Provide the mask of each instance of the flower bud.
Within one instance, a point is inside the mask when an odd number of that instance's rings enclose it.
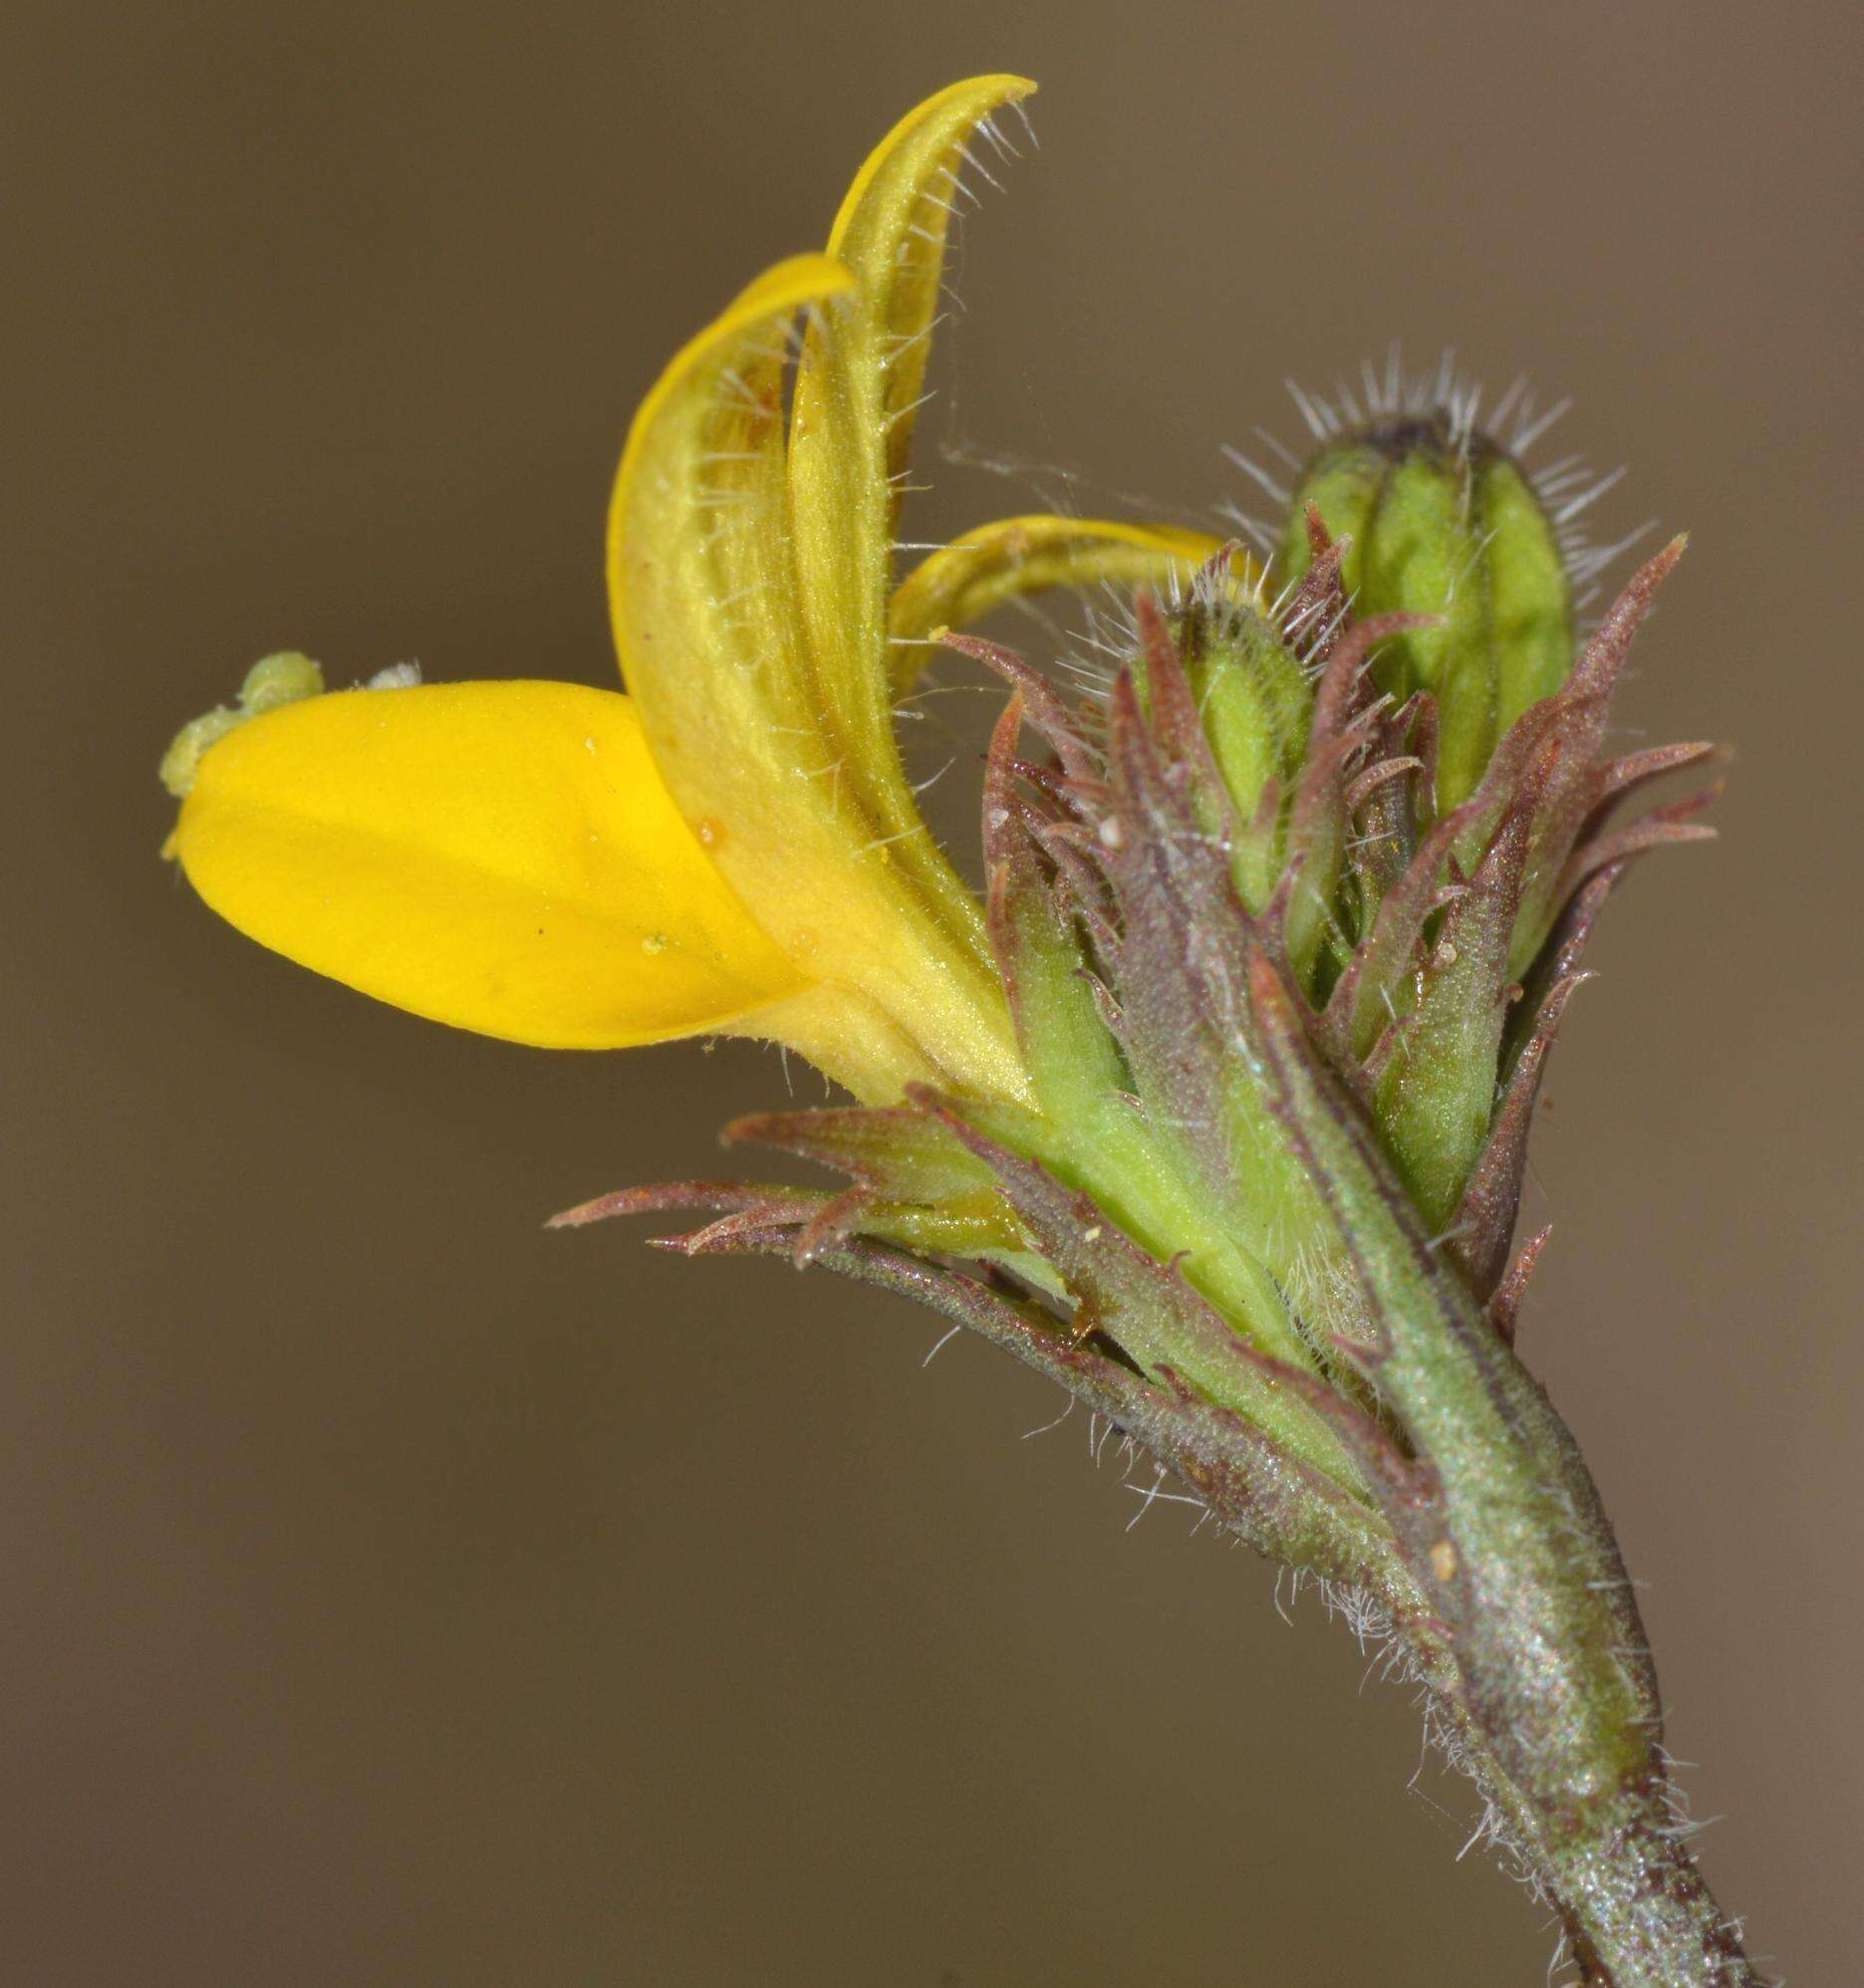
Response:
[[[1281,629],[1253,596],[1237,588],[1202,588],[1173,620],[1173,632],[1208,746],[1235,815],[1229,833],[1234,880],[1246,906],[1255,911],[1265,903],[1281,868],[1287,808],[1305,755],[1313,695],[1300,659]],[[1134,659],[1143,677],[1144,654]]]
[[[1305,507],[1312,502],[1333,539],[1345,541],[1341,578],[1359,619],[1398,611],[1433,618],[1433,625],[1410,629],[1386,642],[1375,666],[1381,685],[1401,699],[1422,688],[1438,699],[1441,726],[1436,799],[1441,810],[1454,806],[1474,790],[1496,742],[1522,710],[1559,688],[1573,656],[1573,611],[1568,576],[1553,524],[1521,467],[1499,443],[1445,406],[1419,414],[1386,419],[1326,444],[1310,462],[1295,493],[1276,564],[1283,580],[1299,578],[1311,560]]]

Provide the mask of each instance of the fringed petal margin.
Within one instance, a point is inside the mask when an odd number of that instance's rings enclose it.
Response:
[[[789,446],[798,575],[824,702],[873,816],[904,844],[896,855],[922,872],[922,887],[940,900],[948,893],[948,872],[924,835],[902,834],[918,821],[894,743],[888,617],[895,530],[935,320],[949,227],[969,142],[994,112],[1027,96],[1035,86],[1013,76],[987,76],[952,85],[907,114],[871,153],[850,187],[831,233],[828,253],[851,272],[857,286],[845,309],[809,327],[798,366]]]

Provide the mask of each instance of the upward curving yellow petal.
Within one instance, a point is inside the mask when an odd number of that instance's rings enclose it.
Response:
[[[408,1011],[480,1033],[545,1047],[615,1047],[721,1029],[760,1034],[751,1019],[805,985],[721,881],[663,785],[628,697],[555,682],[481,682],[346,692],[310,698],[252,719],[205,749],[170,846],[204,901],[245,933],[300,963]]]
[[[797,375],[790,447],[798,567],[805,613],[837,723],[864,765],[896,767],[886,610],[892,579],[894,525],[933,329],[950,217],[969,139],[996,110],[1025,98],[1036,86],[1018,76],[992,75],[953,84],[908,113],[871,153],[850,187],[830,235],[829,251],[853,273],[857,289],[846,310],[806,338]],[[904,794],[879,784],[869,803],[881,814],[900,808]]]
[[[895,1043],[889,1092],[921,1080],[1016,1096],[1022,1082],[1006,1008],[989,963],[979,914],[913,810],[891,733],[866,745],[851,738],[825,685],[830,665],[805,615],[797,562],[801,499],[787,484],[781,406],[785,344],[795,313],[806,308],[836,337],[854,303],[855,278],[832,258],[804,255],[761,277],[676,356],[635,416],[610,511],[608,566],[617,649],[663,775],[732,888],[805,976],[842,995],[839,1023],[825,1000],[813,1002],[815,1056],[837,1077],[861,1067],[860,1095],[875,1096],[875,1041]],[[884,632],[867,667],[885,683]]]
[[[1009,600],[1052,589],[1084,590],[1101,583],[1183,585],[1198,567],[1222,550],[1224,543],[1203,533],[1165,524],[1133,523],[1038,514],[1008,518],[979,526],[927,557],[899,585],[890,607],[894,695],[908,692],[925,662],[929,637],[940,626],[964,626]],[[1243,587],[1254,585],[1260,570],[1236,553],[1230,567]]]
[[[969,139],[1000,110],[1034,95],[1037,85],[1016,75],[998,74],[960,81],[932,96],[902,118],[864,162],[844,198],[831,232],[827,251],[851,270],[860,286],[866,316],[856,335],[804,351],[798,405],[812,412],[818,389],[831,404],[844,389],[879,418],[886,475],[892,480],[905,470],[928,362],[949,227],[967,167],[988,173],[970,151]],[[813,475],[814,463],[805,461],[798,474]]]
[[[705,831],[750,903],[781,917],[786,836],[807,835],[809,818],[796,767],[822,763],[810,749],[818,726],[794,571],[783,435],[785,344],[796,312],[829,304],[853,290],[853,277],[827,256],[793,257],[761,275],[673,358],[636,413],[621,463],[610,510],[607,555],[614,632],[625,675],[675,799]]]

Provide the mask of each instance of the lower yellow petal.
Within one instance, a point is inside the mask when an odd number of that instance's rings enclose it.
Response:
[[[807,984],[744,912],[679,815],[655,768],[630,699],[617,693],[554,682],[483,682],[354,691],[312,698],[252,719],[204,750],[171,846],[203,900],[243,932],[304,965],[416,1014],[493,1036],[548,1047],[611,1048],[738,1024]]]
[[[970,623],[1008,600],[1056,588],[1082,590],[1106,581],[1126,585],[1182,583],[1202,563],[1221,550],[1221,542],[1204,534],[1169,525],[1128,523],[1040,514],[1003,519],[980,526],[928,557],[903,580],[893,598],[890,614],[895,695],[909,690],[926,658],[928,639],[937,628]],[[1252,585],[1258,573],[1235,554],[1231,565],[1242,585]]]

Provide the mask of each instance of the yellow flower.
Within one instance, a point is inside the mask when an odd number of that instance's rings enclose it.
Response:
[[[825,253],[796,256],[765,272],[674,358],[636,414],[614,490],[607,559],[613,622],[628,694],[542,681],[392,685],[307,697],[304,658],[271,658],[249,678],[243,714],[220,711],[186,729],[163,772],[185,796],[170,849],[207,904],[263,944],[377,997],[436,1020],[530,1044],[587,1049],[722,1031],[788,1042],[868,1102],[890,1101],[917,1079],[986,1096],[1021,1097],[1027,1085],[975,902],[919,818],[894,735],[893,708],[937,631],[1035,588],[1156,577],[1208,556],[1215,542],[1172,528],[1041,517],[1000,520],[935,553],[892,590],[897,512],[940,284],[948,221],[974,134],[1033,86],[1001,75],[953,85],[911,112],[867,159],[843,203]],[[786,419],[783,382],[797,323],[804,328]]]

